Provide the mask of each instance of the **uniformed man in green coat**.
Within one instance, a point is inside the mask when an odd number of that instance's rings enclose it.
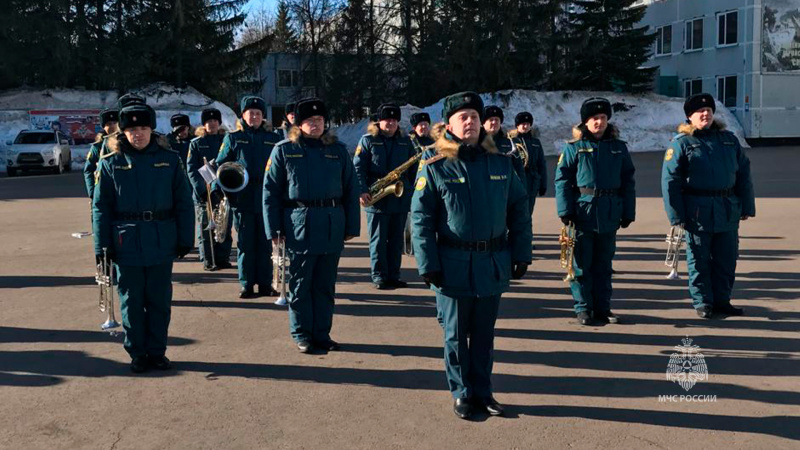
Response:
[[[295,111],[296,103],[290,102],[285,105],[285,109],[284,118],[283,122],[279,130],[278,134],[282,136],[283,139],[288,139],[289,132],[294,125],[295,119]]]
[[[276,146],[268,163],[264,183],[263,221],[267,236],[276,247],[284,240],[290,265],[288,306],[291,336],[300,352],[309,353],[315,348],[330,351],[339,349],[339,344],[331,338],[337,270],[344,243],[360,234],[359,185],[352,162],[345,146],[326,127],[327,109],[324,103],[315,97],[299,101],[296,107],[296,126],[291,129],[288,138]]]
[[[511,156],[516,174],[525,186],[525,171],[527,160],[527,154],[521,153],[521,146],[517,146],[513,144],[502,127],[504,119],[504,111],[498,106],[491,105],[485,107],[482,116],[484,130],[490,135],[501,153]]]
[[[171,147],[174,150],[180,155],[185,169],[187,162],[189,145],[194,136],[194,130],[191,125],[189,116],[184,114],[180,114],[175,114],[170,117],[170,124],[172,128],[172,132],[167,136]]]
[[[371,268],[371,277],[376,289],[383,290],[407,287],[407,283],[401,280],[400,275],[404,241],[403,235],[411,199],[413,181],[416,174],[416,166],[406,170],[401,177],[404,187],[402,196],[389,195],[371,204],[370,186],[413,157],[417,153],[408,137],[399,129],[398,122],[401,118],[401,109],[395,104],[384,104],[379,109],[378,122],[370,126],[368,133],[363,136],[357,146],[353,160],[361,191],[360,202],[366,211],[369,233]]]
[[[425,147],[431,146],[434,142],[430,135],[430,131],[431,119],[429,113],[424,112],[413,113],[410,119],[412,130],[409,134],[410,139],[415,148],[419,152],[424,151]]]
[[[689,291],[698,317],[710,318],[714,315],[742,315],[745,311],[731,304],[731,295],[735,278],[739,241],[738,231],[740,222],[755,216],[755,198],[749,160],[735,135],[725,129],[724,124],[714,118],[716,106],[713,96],[704,93],[691,97],[683,105],[688,122],[679,126],[679,132],[665,154],[662,170],[662,190],[665,207],[671,225],[683,227],[686,233]]]
[[[617,127],[608,123],[612,115],[611,103],[605,98],[590,98],[583,103],[581,109],[581,123],[573,129],[573,139],[565,145],[557,164],[555,179],[557,213],[564,225],[575,224],[575,242],[573,264],[575,278],[570,283],[576,316],[582,325],[590,325],[594,323],[618,323],[618,318],[611,310],[612,284],[612,262],[616,247],[616,234],[619,227],[626,228],[635,220],[635,195],[634,166],[625,142],[619,139]]]
[[[454,400],[454,414],[467,420],[476,408],[482,408],[492,415],[503,415],[503,407],[494,399],[491,381],[493,358],[494,328],[502,293],[508,289],[511,278],[523,278],[531,261],[531,220],[525,188],[514,173],[511,158],[499,152],[493,141],[481,127],[482,99],[474,92],[464,92],[445,98],[442,117],[445,122],[434,126],[435,150],[426,151],[416,181],[412,203],[413,243],[419,273],[435,293],[444,320],[444,356],[448,385]]]
[[[279,294],[271,287],[272,275],[272,266],[270,246],[266,236],[262,214],[263,206],[263,181],[268,160],[276,143],[282,140],[278,134],[272,131],[271,125],[264,120],[266,104],[262,98],[254,96],[246,96],[240,101],[241,118],[237,123],[237,129],[225,136],[216,162],[218,167],[227,162],[236,162],[242,165],[247,172],[249,180],[244,189],[230,196],[235,227],[237,231],[238,265],[239,282],[241,287],[239,298],[252,298],[256,296],[254,289],[258,285],[258,294],[262,295],[275,296]]]
[[[214,240],[213,233],[206,230],[209,222],[208,210],[218,208],[221,197],[218,191],[210,192],[205,180],[199,172],[206,162],[214,165],[226,132],[221,126],[222,120],[221,113],[216,107],[202,110],[201,115],[202,127],[198,127],[195,132],[196,138],[190,141],[187,162],[187,171],[192,188],[194,201],[197,227],[196,232],[200,258],[206,271],[232,268],[230,261],[232,242],[232,233],[228,232],[225,241],[219,243]],[[229,217],[228,231],[232,223],[232,216]],[[212,204],[209,209],[209,196]]]
[[[84,169],[84,177],[88,195],[91,201],[93,198],[97,165],[102,155],[101,150],[103,147],[103,142],[106,137],[117,132],[118,128],[119,112],[115,109],[107,109],[100,113],[99,118],[101,123],[102,131],[96,137],[95,141],[91,146],[86,158]]]
[[[93,223],[95,252],[98,263],[106,253],[115,265],[123,326],[126,333],[124,346],[132,359],[130,368],[134,373],[141,373],[152,367],[162,371],[172,366],[166,355],[168,330],[171,314],[173,260],[188,253],[193,245],[194,220],[190,188],[178,154],[170,149],[165,139],[157,139],[152,132],[156,125],[155,111],[142,103],[122,108],[119,115],[121,132],[110,137],[105,142],[109,152],[100,161],[93,202]]]
[[[525,172],[524,180],[529,200],[529,210],[532,215],[534,209],[537,196],[545,196],[547,189],[547,173],[543,148],[539,139],[534,136],[532,127],[534,118],[530,112],[519,112],[515,118],[515,129],[508,133],[509,138],[516,147],[517,143],[526,154],[524,166]]]

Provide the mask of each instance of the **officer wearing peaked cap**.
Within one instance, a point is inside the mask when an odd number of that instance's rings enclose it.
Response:
[[[595,322],[606,323],[617,323],[618,319],[611,311],[612,283],[612,262],[616,247],[616,234],[619,227],[626,228],[635,220],[635,195],[634,166],[625,142],[619,139],[617,128],[607,122],[612,115],[611,103],[603,98],[590,98],[583,103],[581,109],[581,123],[573,128],[573,140],[566,143],[557,164],[555,178],[557,212],[564,225],[575,224],[575,243],[573,260],[575,277],[570,283],[576,316],[582,325],[590,325]]]
[[[352,162],[346,148],[326,127],[327,109],[322,101],[316,98],[300,100],[296,107],[295,125],[290,131],[288,140],[281,141],[275,148],[268,163],[263,188],[264,192],[263,217],[266,234],[275,247],[284,239],[289,261],[289,317],[291,336],[300,352],[310,353],[315,347],[327,351],[337,350],[339,346],[330,336],[333,320],[335,285],[339,260],[346,241],[360,234],[359,187]]]
[[[231,268],[230,259],[232,244],[232,233],[227,233],[226,240],[220,243],[213,240],[213,233],[209,233],[206,229],[209,223],[208,210],[217,208],[221,199],[220,193],[216,191],[209,194],[205,179],[200,175],[200,170],[206,163],[213,164],[218,156],[221,145],[226,133],[221,125],[222,121],[221,112],[214,107],[201,111],[201,119],[202,127],[198,127],[195,132],[196,138],[190,141],[187,162],[187,172],[192,187],[197,225],[196,232],[200,257],[206,271]],[[230,228],[233,218],[229,216],[228,230]],[[209,198],[212,203],[210,209],[208,204]]]
[[[400,107],[392,104],[384,104],[379,109],[378,122],[369,126],[368,131],[359,141],[353,160],[361,191],[360,204],[365,207],[368,222],[372,280],[376,288],[381,290],[407,287],[407,283],[400,279],[400,272],[404,242],[404,231],[407,216],[410,206],[413,180],[416,173],[416,167],[407,170],[401,177],[405,187],[401,197],[390,195],[370,205],[372,199],[369,190],[370,186],[413,157],[417,152],[408,137],[403,134],[398,125],[401,115]]]
[[[103,147],[103,143],[106,138],[114,133],[118,132],[119,111],[115,109],[108,109],[101,112],[99,116],[102,130],[96,137],[95,141],[91,146],[86,158],[84,169],[84,177],[88,195],[90,200],[92,200],[94,192],[97,165],[102,155],[101,151]]]
[[[683,106],[688,121],[678,127],[679,133],[665,153],[662,169],[662,190],[665,207],[670,223],[685,229],[690,294],[697,314],[703,318],[710,318],[714,315],[742,315],[744,310],[731,305],[731,295],[735,277],[739,241],[738,232],[740,221],[755,216],[755,198],[749,160],[735,135],[725,129],[725,125],[714,117],[716,106],[713,96],[704,93],[689,98]]]
[[[255,285],[261,295],[276,296],[277,292],[271,287],[272,271],[272,263],[262,215],[263,205],[263,187],[265,170],[274,145],[282,139],[264,119],[265,115],[265,102],[261,97],[247,96],[240,101],[241,118],[237,123],[237,130],[225,136],[216,162],[218,167],[226,162],[236,162],[242,165],[248,173],[249,181],[244,189],[230,196],[233,209],[234,225],[237,231],[238,269],[240,287],[240,298],[255,298]]]
[[[190,188],[178,154],[170,149],[165,139],[152,133],[156,121],[154,109],[142,104],[124,107],[119,113],[119,125],[122,132],[109,137],[105,142],[109,152],[100,161],[93,202],[93,222],[95,253],[99,262],[106,251],[115,265],[123,326],[126,333],[124,346],[131,357],[131,370],[137,374],[151,368],[166,370],[171,367],[169,359],[165,356],[171,312],[173,260],[188,253],[192,249],[194,221]]]
[[[464,92],[445,98],[442,117],[446,122],[434,126],[435,150],[426,150],[416,182],[412,203],[413,242],[419,273],[435,292],[444,323],[444,356],[448,385],[454,400],[454,413],[461,418],[470,418],[474,408],[483,408],[492,415],[503,415],[503,408],[493,397],[491,378],[493,362],[494,329],[501,294],[507,290],[511,278],[518,279],[524,275],[531,260],[531,221],[525,189],[514,172],[511,159],[499,152],[492,139],[481,127],[482,99],[474,92]]]

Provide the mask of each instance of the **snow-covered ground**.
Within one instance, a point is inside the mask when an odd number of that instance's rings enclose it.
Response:
[[[28,111],[35,110],[105,109],[115,107],[118,97],[116,91],[95,91],[71,89],[51,89],[45,90],[18,89],[0,93],[0,168],[0,172],[6,172],[6,141],[14,139],[19,131],[30,128]],[[223,125],[229,129],[234,129],[237,117],[233,110],[224,104],[208,97],[193,88],[180,89],[166,84],[154,84],[132,91],[146,98],[147,103],[155,109],[157,114],[157,131],[164,133],[170,132],[169,117],[179,112],[189,115],[193,124],[199,124],[201,111],[207,108],[218,108],[222,113]],[[73,168],[81,167],[89,147],[72,147]]]
[[[503,128],[508,131],[513,128],[516,114],[523,111],[530,111],[534,118],[534,125],[545,148],[545,153],[550,155],[560,153],[565,141],[571,139],[573,126],[580,122],[580,106],[585,99],[596,96],[608,98],[616,108],[611,120],[620,130],[622,138],[633,152],[662,151],[667,148],[679,124],[685,120],[683,109],[683,99],[667,97],[654,94],[621,94],[608,92],[566,91],[543,92],[524,90],[507,90],[480,95],[486,105],[497,105],[503,109],[505,118]],[[361,136],[366,133],[367,119],[357,123],[336,127],[336,134],[353,152]],[[443,99],[432,105],[424,108],[408,105],[402,107],[401,128],[407,130],[410,126],[409,119],[414,112],[427,111],[434,122],[440,122]],[[738,121],[721,103],[717,102],[717,118],[721,119],[738,137],[743,146],[747,146],[742,128]]]

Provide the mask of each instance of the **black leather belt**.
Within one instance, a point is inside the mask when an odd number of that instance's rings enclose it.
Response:
[[[147,222],[161,220],[167,220],[174,217],[174,212],[171,210],[162,210],[160,211],[125,212],[116,212],[114,215],[115,220],[128,221],[143,221]]]
[[[336,207],[342,204],[340,199],[336,198],[330,199],[313,200],[305,201],[297,201],[289,200],[284,202],[283,205],[286,208],[310,208],[319,207],[317,208],[326,207]]]
[[[448,247],[460,250],[476,252],[493,252],[505,250],[507,242],[505,236],[502,236],[488,240],[482,241],[462,241],[450,239],[443,235],[439,235],[438,239],[438,243]]]
[[[605,197],[622,196],[622,189],[599,189],[587,187],[580,187],[579,190],[582,195],[590,195],[596,197]]]
[[[714,197],[728,197],[734,195],[734,189],[730,188],[718,190],[708,190],[696,189],[687,187],[683,189],[683,194],[695,196]]]

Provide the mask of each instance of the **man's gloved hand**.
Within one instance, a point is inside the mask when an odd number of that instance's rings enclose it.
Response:
[[[512,272],[512,277],[514,280],[518,280],[524,277],[527,272],[529,263],[518,262],[514,264]]]
[[[538,196],[541,197],[545,195],[547,191],[547,188],[545,187],[541,187],[538,192]]]
[[[177,250],[178,259],[183,259],[192,249],[192,247],[183,246],[179,246]]]
[[[101,254],[97,254],[95,255],[96,259],[96,265],[100,265],[103,264],[104,256],[102,253]],[[113,252],[107,251],[106,256],[108,259],[109,263],[111,263],[115,260],[115,256]]]
[[[422,275],[423,280],[428,287],[432,285],[437,287],[441,287],[442,275],[442,271],[437,271],[435,272],[430,272]]]
[[[628,228],[633,221],[634,220],[626,219],[621,219],[620,224],[621,227],[624,228]]]
[[[568,225],[575,222],[574,217],[573,215],[569,214],[560,217],[560,219],[564,225]]]

